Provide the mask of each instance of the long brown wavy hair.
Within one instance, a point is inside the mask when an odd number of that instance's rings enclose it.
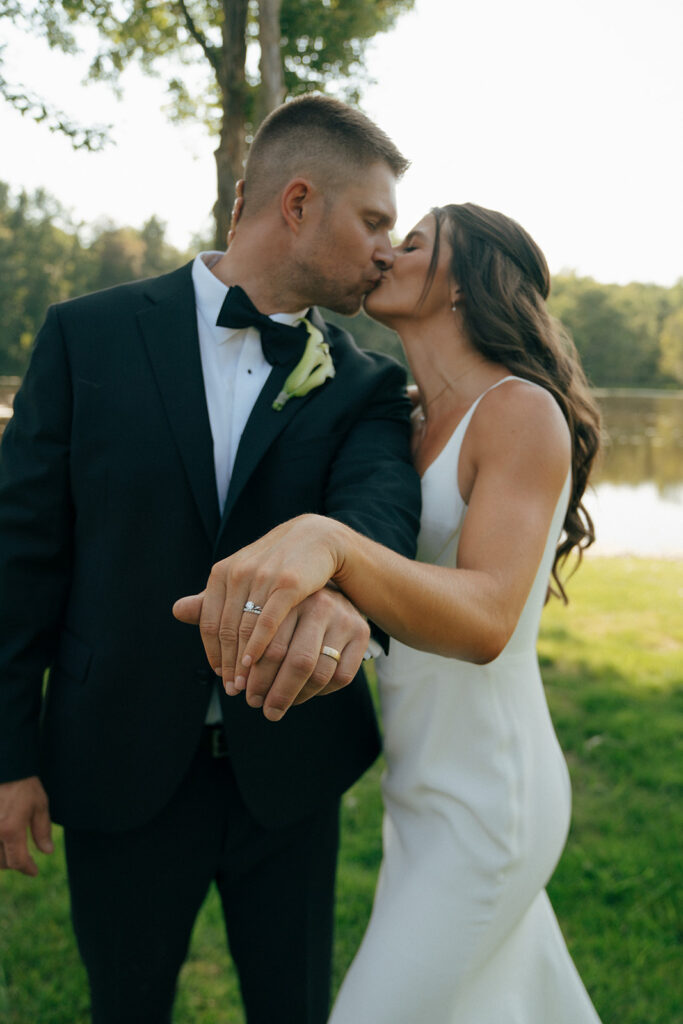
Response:
[[[469,339],[485,357],[506,367],[511,373],[540,385],[552,394],[562,411],[570,430],[572,446],[572,489],[563,532],[553,563],[552,575],[563,602],[568,602],[559,572],[574,548],[577,557],[574,571],[579,565],[583,551],[595,541],[594,524],[582,501],[589,474],[600,445],[600,412],[591,397],[573,340],[559,322],[550,315],[545,303],[550,291],[550,274],[544,255],[534,241],[515,221],[498,212],[469,203],[435,208],[431,211],[436,220],[436,237],[424,293],[428,291],[436,271],[442,229],[451,247],[451,273],[465,297],[459,305]]]

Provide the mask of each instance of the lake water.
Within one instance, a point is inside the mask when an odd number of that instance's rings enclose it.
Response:
[[[595,523],[597,538],[589,553],[606,555],[633,554],[642,556],[683,558],[683,392],[630,391],[599,391],[595,393],[603,415],[603,453],[593,479],[593,485],[586,496],[586,505]]]
[[[603,415],[604,441],[603,454],[593,480],[593,486],[586,496],[586,504],[596,526],[597,540],[588,554],[606,555],[629,554],[644,556],[683,558],[683,392],[630,391],[597,391],[596,395]],[[0,377],[0,430],[11,413],[11,401],[18,381]]]

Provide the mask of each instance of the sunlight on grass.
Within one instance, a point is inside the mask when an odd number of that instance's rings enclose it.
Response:
[[[671,1024],[683,1021],[678,996],[681,948],[680,862],[683,699],[683,618],[680,614],[683,582],[680,562],[633,559],[588,559],[570,585],[570,606],[564,610],[556,601],[545,610],[539,645],[549,703],[558,734],[569,763],[574,793],[573,823],[567,849],[548,888],[576,962],[606,1024]]]

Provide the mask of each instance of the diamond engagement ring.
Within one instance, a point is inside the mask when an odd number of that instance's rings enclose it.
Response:
[[[332,658],[335,662],[340,663],[341,654],[338,650],[330,646],[324,645],[321,650],[321,655],[325,655]]]
[[[243,608],[243,613],[249,612],[258,615],[260,615],[263,609],[252,601],[248,600]]]

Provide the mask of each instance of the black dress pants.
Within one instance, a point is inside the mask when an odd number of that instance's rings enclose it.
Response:
[[[222,902],[230,950],[239,975],[248,1024],[324,1024],[328,1016],[335,874],[338,839],[339,804],[337,800],[314,815],[285,828],[265,829],[254,820],[239,796],[228,758],[213,757],[208,743],[202,744],[184,781],[170,803],[151,823],[126,833],[106,834],[64,829],[74,930],[90,982],[93,1024],[169,1024],[178,974],[186,956],[192,928],[211,882],[216,881]]]

